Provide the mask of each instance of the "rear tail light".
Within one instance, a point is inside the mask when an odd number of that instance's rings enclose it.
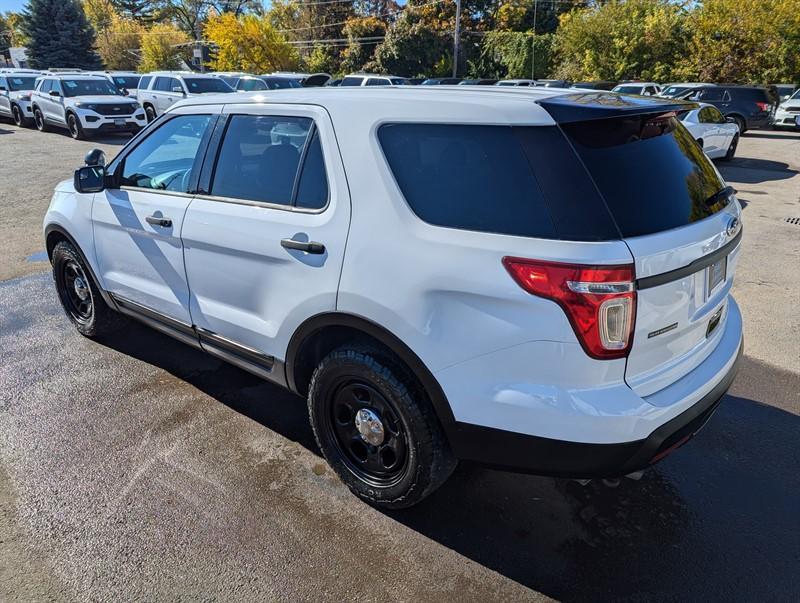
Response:
[[[634,287],[634,265],[596,266],[532,260],[505,256],[502,263],[514,280],[528,293],[551,300],[559,304],[566,314],[579,341],[588,355],[598,359],[612,359],[626,357],[630,349],[635,316],[636,298]]]
[[[765,102],[756,102],[756,104],[759,108],[760,110],[765,112],[769,111],[770,107],[770,104]]]

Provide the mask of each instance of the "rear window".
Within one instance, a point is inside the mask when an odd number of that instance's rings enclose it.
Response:
[[[187,77],[183,77],[184,81],[190,93],[198,94],[199,93],[228,93],[233,92],[233,89],[225,82],[222,79],[214,77],[203,78]]]
[[[722,208],[720,203],[708,206],[707,201],[724,187],[714,167],[683,125],[671,114],[657,116],[650,114],[562,124],[562,127],[600,191],[623,237],[646,235],[683,226],[710,216]]]
[[[413,212],[421,219],[432,225],[468,230],[538,238],[578,240],[605,240],[618,238],[618,234],[587,176],[557,127],[525,127],[429,124],[388,124],[381,127],[378,134],[382,148],[400,189]]]

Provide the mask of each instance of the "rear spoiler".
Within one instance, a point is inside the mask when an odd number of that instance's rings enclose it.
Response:
[[[537,101],[551,116],[558,123],[568,123],[645,114],[675,112],[692,110],[700,107],[697,103],[657,97],[648,97],[605,92],[583,92],[552,96]]]

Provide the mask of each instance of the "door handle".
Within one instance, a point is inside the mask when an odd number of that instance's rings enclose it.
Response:
[[[288,238],[281,240],[281,246],[287,249],[290,249],[302,251],[312,254],[323,254],[325,251],[325,246],[320,243],[311,241],[307,242],[293,240],[293,239]]]
[[[168,218],[152,215],[145,218],[147,223],[164,227],[172,227],[172,220]]]

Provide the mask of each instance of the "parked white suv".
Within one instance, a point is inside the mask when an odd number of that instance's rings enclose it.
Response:
[[[322,453],[344,482],[360,497],[388,508],[416,504],[445,480],[460,457],[520,471],[579,478],[621,476],[648,466],[687,441],[709,418],[732,381],[742,349],[742,317],[730,293],[740,249],[740,204],[673,112],[694,106],[655,98],[625,97],[609,106],[607,94],[538,88],[452,88],[430,90],[381,88],[287,90],[278,95],[249,94],[197,97],[178,103],[105,165],[97,150],[71,179],[58,185],[43,225],[60,302],[79,332],[89,337],[114,332],[118,311],[306,397],[312,425]]]
[[[141,78],[137,92],[137,99],[144,109],[149,123],[178,101],[187,98],[208,94],[233,93],[233,89],[221,78],[210,75],[196,74],[192,72],[152,72]]]
[[[102,72],[89,72],[94,75],[98,75],[106,78],[124,95],[136,98],[141,75],[135,72],[123,71],[106,71]]]
[[[106,77],[80,74],[56,74],[39,77],[31,97],[34,120],[37,128],[44,133],[52,127],[67,128],[72,138],[81,139],[98,132],[137,132],[146,125],[145,114],[136,101],[122,95]]]
[[[25,126],[31,124],[33,116],[31,98],[39,73],[34,71],[16,71],[14,72],[0,72],[0,117],[10,118],[18,126]]]
[[[405,78],[389,75],[367,74],[351,74],[344,77],[338,87],[378,86],[392,86],[405,85],[406,81]]]

